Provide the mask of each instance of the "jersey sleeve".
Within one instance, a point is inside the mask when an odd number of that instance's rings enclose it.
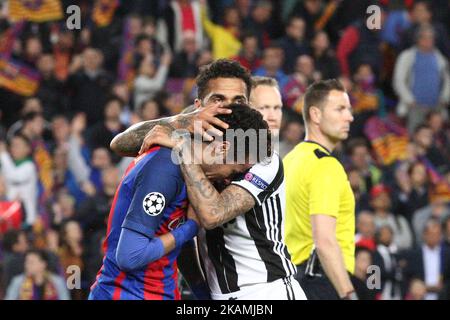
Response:
[[[156,158],[151,160],[142,167],[135,180],[134,185],[134,191],[130,205],[123,223],[122,227],[138,232],[152,239],[160,224],[165,210],[176,197],[180,191],[182,186],[182,180],[180,175],[177,171],[177,167],[171,163],[167,163],[167,159]]]
[[[241,180],[233,181],[232,184],[240,186],[249,192],[254,198],[256,203],[259,205],[276,190],[277,190],[283,181],[284,177],[283,169],[283,165],[278,155],[274,155],[269,163],[257,163],[247,172]]]
[[[339,162],[333,157],[326,157],[319,160],[318,164],[312,169],[310,181],[309,210],[309,214],[323,214],[335,217],[337,218],[339,212],[339,208],[342,188],[347,181],[343,173],[343,169]]]

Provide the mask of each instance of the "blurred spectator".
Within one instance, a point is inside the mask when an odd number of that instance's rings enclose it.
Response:
[[[25,39],[24,44],[24,46],[23,44],[24,49],[22,57],[22,61],[26,63],[31,67],[35,68],[37,66],[38,60],[42,54],[43,53],[43,49],[41,41],[39,37],[37,36],[32,35]]]
[[[367,120],[372,116],[381,113],[379,109],[383,109],[383,105],[384,98],[380,90],[377,89],[376,84],[376,79],[371,66],[368,64],[360,64],[357,68],[353,76],[354,82],[350,95],[354,112],[354,120],[351,127],[350,136],[354,137],[356,136],[360,137],[364,136],[364,126]]]
[[[281,139],[279,146],[279,154],[281,158],[282,158],[294,148],[297,144],[301,142],[303,138],[305,133],[305,129],[303,123],[298,120],[287,120],[286,124],[282,130],[280,139]]]
[[[112,154],[108,148],[98,147],[92,151],[92,156],[91,161],[89,165],[89,178],[91,182],[95,187],[97,191],[101,191],[103,187],[102,182],[102,178],[101,178],[103,170],[112,166],[113,162]]]
[[[393,48],[397,50],[401,49],[404,34],[407,29],[410,28],[412,22],[411,17],[413,10],[410,8],[406,8],[397,8],[389,11],[382,31],[382,39]]]
[[[350,166],[346,168],[346,170],[348,177],[349,182],[353,192],[355,199],[355,213],[357,214],[362,211],[370,209],[370,202],[369,193],[361,191],[361,186],[363,186],[364,182],[363,178],[357,168]]]
[[[425,283],[421,280],[416,278],[417,279],[413,279],[410,283],[408,292],[405,298],[405,300],[425,300],[425,299],[427,292],[427,288]]]
[[[406,49],[414,45],[417,36],[417,32],[424,26],[428,26],[432,28],[435,36],[434,39],[437,46],[441,51],[441,53],[448,56],[450,54],[449,37],[448,33],[444,25],[439,21],[433,19],[433,13],[430,7],[431,1],[421,0],[418,1],[416,0],[411,10],[410,17],[412,25],[410,25],[404,33],[402,39],[402,48]],[[445,9],[440,9],[445,12]]]
[[[444,244],[450,251],[450,216],[446,216],[448,217],[444,220],[443,225],[444,240]]]
[[[88,134],[88,139],[87,143],[92,150],[99,147],[108,148],[111,141],[116,134],[125,130],[125,128],[120,120],[120,116],[122,111],[123,105],[123,101],[119,98],[115,96],[111,96],[107,101],[104,106],[103,111],[103,120],[95,124],[90,130]]]
[[[320,79],[320,74],[315,71],[314,61],[310,56],[306,55],[302,55],[297,57],[295,65],[294,72],[289,76],[286,84],[283,89],[283,96],[286,102],[287,106],[295,111],[299,112],[302,108],[303,100],[303,95],[307,87],[315,81]]]
[[[37,66],[42,78],[40,82],[40,85],[36,95],[40,100],[42,104],[44,116],[46,119],[50,119],[57,113],[61,113],[68,112],[66,98],[64,94],[64,87],[62,82],[56,78],[54,73],[55,69],[55,61],[52,54],[44,54],[37,60]]]
[[[400,300],[402,297],[402,287],[403,275],[398,260],[398,249],[394,242],[394,232],[390,225],[386,224],[377,228],[376,239],[377,247],[374,256],[374,265],[380,266],[381,272],[381,290],[378,300]]]
[[[366,26],[365,21],[360,20],[348,26],[344,31],[337,45],[336,55],[340,65],[341,72],[348,77],[356,71],[357,66],[364,64],[369,64],[377,75],[380,73],[382,60],[382,56],[380,48],[381,41],[380,38],[380,33],[378,29],[369,30]],[[383,22],[384,14],[382,14],[382,24]]]
[[[123,110],[120,116],[120,120],[125,126],[129,126],[133,124],[132,121],[133,114],[132,111],[131,98],[131,94],[130,89],[128,85],[125,81],[116,81],[112,87],[111,94],[118,97],[122,100],[123,104]]]
[[[382,177],[382,171],[375,165],[373,160],[370,154],[369,149],[366,142],[363,138],[354,138],[349,141],[347,147],[348,151],[349,161],[352,166],[358,170],[362,179],[360,187],[360,191],[364,193],[369,193],[373,186],[381,183]]]
[[[37,97],[33,96],[24,99],[23,105],[18,116],[19,116],[20,119],[18,120],[10,126],[7,132],[7,138],[10,139],[17,133],[20,132],[24,124],[24,120],[23,122],[24,117],[28,114],[33,113],[43,114],[44,111],[42,105],[41,100]]]
[[[4,143],[0,141],[0,153],[1,173],[5,178],[8,200],[13,201],[17,200],[21,201],[25,210],[25,217],[24,221],[26,225],[31,226],[35,221],[38,215],[37,206],[37,197],[38,193],[37,186],[38,181],[36,168],[31,158],[31,147],[30,142],[25,136],[18,134],[13,137],[9,144],[9,151],[7,151]]]
[[[358,299],[363,300],[375,300],[375,295],[376,291],[372,289],[369,289],[367,284],[369,272],[369,267],[373,264],[372,259],[372,252],[364,247],[358,247],[355,251],[355,272],[349,277],[355,289]]]
[[[172,0],[169,4],[163,14],[163,18],[158,27],[160,35],[157,38],[166,40],[174,53],[178,53],[182,47],[182,37],[185,31],[194,31],[196,42],[199,48],[203,48],[203,31],[201,13],[201,7],[199,1],[193,0]]]
[[[398,249],[399,250],[408,249],[412,247],[413,243],[413,235],[406,219],[402,216],[397,214],[395,215],[390,212],[391,206],[391,200],[389,195],[390,191],[385,185],[380,184],[373,186],[370,192],[371,205],[375,214],[375,224],[377,229],[384,225],[388,225],[393,231],[393,242]]]
[[[234,57],[234,60],[238,61],[241,65],[248,69],[250,72],[254,72],[261,64],[261,54],[260,50],[258,46],[258,40],[255,34],[247,34],[242,37],[242,47],[240,51],[238,56]]]
[[[54,200],[53,199],[51,214],[51,227],[58,230],[64,222],[68,220],[73,219],[76,213],[75,208],[75,198],[68,193],[63,190],[61,192],[57,193]]]
[[[426,123],[431,129],[433,133],[433,143],[440,152],[448,159],[450,159],[450,131],[448,127],[448,122],[444,118],[441,112],[437,111],[431,111],[426,118]]]
[[[396,93],[399,97],[400,101],[397,107],[397,114],[403,117],[407,117],[409,131],[414,130],[416,126],[424,121],[427,113],[432,110],[438,110],[442,112],[447,116],[447,112],[444,108],[446,104],[450,101],[450,76],[448,68],[448,63],[444,56],[435,48],[434,41],[435,33],[432,28],[425,26],[417,30],[416,45],[402,52],[397,59],[394,72],[393,85]]]
[[[51,155],[45,142],[43,137],[45,126],[45,121],[41,113],[31,112],[24,116],[23,122],[23,126],[20,133],[30,141],[32,156],[37,169],[39,181],[39,211],[43,211],[43,203],[47,198],[51,196],[51,191],[53,187],[53,180],[52,167],[53,167]]]
[[[29,246],[27,237],[25,232],[20,230],[10,230],[3,235],[2,246],[3,250],[2,273],[2,287],[6,289],[9,285],[12,278],[24,272],[23,271],[25,258],[25,254],[27,251]]]
[[[114,197],[115,192],[120,180],[119,172],[117,168],[113,167],[109,167],[102,171],[102,189],[98,194],[87,199],[81,205],[76,215],[76,220],[79,221],[82,228],[85,232],[85,238],[86,274],[86,278],[91,284],[95,279],[95,277],[102,263],[103,255],[101,251],[101,239],[106,232],[106,228],[108,216]]]
[[[46,254],[42,251],[38,250],[31,250],[25,255],[24,273],[13,278],[7,290],[5,300],[69,300],[70,297],[64,279],[57,275],[49,272],[47,266],[48,266]]]
[[[227,7],[224,12],[224,25],[218,25],[213,23],[208,17],[206,10],[206,6],[202,6],[202,12],[201,16],[203,28],[210,39],[214,59],[227,58],[231,58],[237,55],[241,47],[241,43],[239,39],[241,30],[239,17],[239,13],[236,7]]]
[[[340,75],[339,65],[334,52],[330,46],[329,38],[326,32],[322,31],[315,32],[315,34],[311,42],[311,53],[314,60],[315,69],[320,73],[322,79],[336,78]]]
[[[287,75],[293,70],[296,63],[297,57],[301,55],[308,54],[308,48],[305,39],[305,22],[301,17],[292,16],[288,21],[286,28],[286,35],[281,38],[278,42],[280,46],[284,52],[284,57],[283,70]]]
[[[57,42],[53,45],[54,67],[54,73],[56,78],[60,81],[65,81],[69,75],[71,64],[72,59],[75,52],[75,38],[74,33],[70,30],[62,30],[58,35]]]
[[[409,168],[406,176],[399,175],[397,181],[397,185],[394,189],[394,201],[395,207],[398,213],[403,215],[407,219],[412,227],[412,217],[415,211],[428,205],[429,199],[429,195],[428,191],[429,187],[429,183],[426,168],[421,162],[416,162],[409,167]]]
[[[168,111],[166,110],[159,104],[153,99],[148,99],[150,100],[143,101],[140,107],[139,112],[140,117],[143,121],[150,120],[154,120],[163,117],[168,116]]]
[[[169,52],[165,52],[161,59],[161,63],[157,69],[154,62],[151,56],[146,56],[140,63],[138,70],[137,75],[134,81],[134,100],[135,110],[145,99],[153,98],[158,91],[162,89],[166,80],[168,74],[169,68],[171,61],[171,56]]]
[[[287,83],[289,79],[287,75],[282,71],[283,59],[284,53],[280,46],[273,44],[264,49],[263,53],[262,66],[257,69],[254,73],[254,75],[259,76],[271,77],[276,79],[280,88],[281,93],[284,87]]]
[[[169,75],[170,78],[195,78],[198,73],[197,61],[200,55],[200,51],[196,43],[195,35],[193,31],[186,31],[183,35],[183,44],[182,48],[179,52],[175,54],[172,62],[170,66],[170,70]]]
[[[413,213],[412,222],[414,232],[417,244],[422,244],[422,238],[424,227],[429,219],[433,219],[442,222],[450,216],[450,209],[448,205],[447,197],[435,196],[430,198],[430,203],[426,206],[418,210]]]
[[[69,95],[71,99],[71,111],[84,112],[87,117],[87,121],[89,126],[102,119],[102,106],[105,104],[109,90],[113,80],[110,74],[102,69],[103,61],[103,55],[100,50],[92,48],[86,48],[73,70],[67,81],[67,85],[69,89]]]
[[[448,159],[444,155],[434,144],[433,137],[433,133],[431,128],[426,125],[420,125],[415,128],[413,138],[413,143],[416,155],[420,158],[424,158],[431,163],[431,164],[438,172],[442,174],[449,170],[449,166]]]
[[[79,224],[79,223],[74,220],[68,220],[61,226],[61,230],[59,256],[61,262],[61,266],[63,271],[67,275],[66,271],[70,267],[74,266],[78,267],[81,272],[82,276],[84,272],[84,267],[83,254],[84,250],[83,245],[83,233]],[[79,300],[86,299],[86,295],[83,295],[83,291],[79,289],[72,289],[70,293],[72,300]]]
[[[253,7],[249,18],[243,28],[244,29],[253,33],[258,36],[258,45],[260,49],[265,48],[269,46],[272,39],[276,38],[278,17],[275,15],[274,6],[275,1],[272,2],[268,0],[256,0]],[[281,22],[278,26],[282,27]]]
[[[369,211],[362,211],[357,214],[356,229],[355,242],[355,246],[359,248],[362,247],[374,252],[376,249],[375,235],[376,227],[375,229],[374,214]]]
[[[81,186],[77,180],[77,173],[69,168],[68,159],[68,152],[66,148],[62,147],[57,147],[53,153],[53,167],[52,169],[54,185],[52,190],[55,195],[59,194],[62,191],[67,192],[74,198],[77,203],[85,199],[86,195]]]
[[[406,268],[406,272],[409,280],[416,279],[422,280],[426,285],[426,289],[427,293],[425,297],[426,300],[447,299],[449,298],[444,296],[447,293],[443,289],[448,288],[450,277],[450,252],[442,244],[442,237],[441,224],[436,219],[430,219],[425,224],[423,231],[423,245],[417,247],[410,252],[408,256],[408,264]]]
[[[325,4],[324,0],[306,0],[302,1],[297,1],[297,5],[293,9],[291,13],[299,17],[301,17],[304,22],[306,27],[305,30],[305,38],[309,40],[313,38],[314,34],[318,29],[318,22],[321,18],[324,12]]]

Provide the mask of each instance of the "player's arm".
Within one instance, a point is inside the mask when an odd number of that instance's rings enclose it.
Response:
[[[133,190],[132,199],[123,223],[116,253],[116,259],[119,266],[122,270],[129,271],[139,269],[163,256],[174,249],[182,247],[184,243],[194,237],[198,231],[198,223],[193,219],[189,219],[183,224],[169,233],[157,235],[166,207],[175,200],[181,189],[183,184],[177,168],[174,164],[170,163],[170,158],[164,153],[158,153],[141,168],[132,185],[124,186]],[[166,178],[161,180],[160,175]]]
[[[186,148],[177,148],[177,154],[181,157],[180,166],[187,189],[190,202],[199,219],[201,226],[207,229],[212,229],[223,224],[248,211],[255,205],[255,201],[252,195],[246,190],[239,186],[233,185],[227,186],[220,194],[206,176],[200,165],[196,164],[191,164],[189,160],[182,158],[187,155]]]
[[[120,269],[126,271],[131,271],[140,269],[150,263],[159,259],[173,250],[182,246],[196,235],[198,231],[198,226],[195,221],[188,219],[183,225],[169,233],[151,238],[139,232],[126,228],[122,228],[118,244],[116,255],[117,262]]]
[[[312,232],[315,246],[321,264],[326,274],[332,283],[341,298],[343,298],[354,291],[354,289],[347,272],[342,254],[341,249],[336,238],[336,218],[325,214],[311,214]]]
[[[193,133],[195,129],[202,135],[204,139],[208,141],[212,140],[211,133],[221,136],[222,132],[213,127],[213,125],[227,129],[228,125],[214,116],[220,114],[226,114],[231,113],[230,109],[224,107],[218,103],[187,114],[180,114],[175,116],[154,120],[140,122],[132,126],[123,132],[114,137],[110,144],[110,149],[121,156],[129,156],[133,157],[147,150],[151,145],[145,141],[147,133],[153,128],[158,125],[164,127],[171,132],[178,129],[186,129]],[[202,125],[195,126],[196,120]]]

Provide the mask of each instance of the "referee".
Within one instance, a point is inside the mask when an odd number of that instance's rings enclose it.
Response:
[[[336,145],[348,137],[351,123],[353,119],[349,97],[341,83],[336,80],[327,80],[314,83],[307,90],[304,97],[303,113],[306,130],[305,140],[297,145],[284,159],[286,190],[286,242],[293,261],[298,267],[297,277],[308,299],[352,299],[357,298],[349,276],[354,270],[355,199],[346,174],[342,165],[331,154]]]

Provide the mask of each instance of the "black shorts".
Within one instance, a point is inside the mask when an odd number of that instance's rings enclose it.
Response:
[[[305,293],[308,300],[338,300],[340,299],[338,294],[331,282],[323,272],[315,276],[310,276],[305,274],[306,263],[301,265],[297,266],[297,273],[295,276],[299,283]]]

